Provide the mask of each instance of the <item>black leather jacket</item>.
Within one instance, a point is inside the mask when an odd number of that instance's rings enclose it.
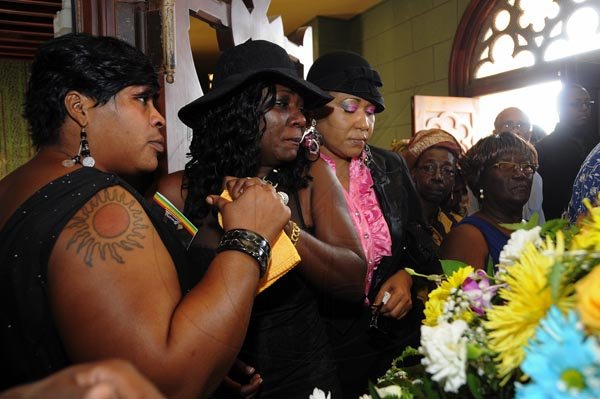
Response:
[[[371,146],[372,160],[369,165],[374,184],[374,190],[388,226],[392,240],[392,255],[382,259],[374,275],[369,294],[370,300],[375,297],[383,282],[396,272],[405,267],[410,267],[422,274],[441,274],[441,266],[436,254],[435,245],[431,236],[425,227],[420,201],[404,160],[401,156],[394,152]]]

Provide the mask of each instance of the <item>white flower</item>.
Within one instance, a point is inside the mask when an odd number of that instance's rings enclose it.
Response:
[[[463,320],[457,320],[451,323],[443,322],[434,327],[425,326],[421,326],[421,344],[420,351],[424,356],[421,362],[426,367],[426,371],[431,374],[433,380],[443,385],[444,391],[457,393],[459,388],[466,383],[466,374],[467,338],[462,336],[468,328],[467,323]]]
[[[533,243],[537,248],[542,244],[542,240],[540,236],[541,226],[537,226],[529,230],[520,229],[513,232],[508,240],[499,256],[499,262],[504,266],[511,266],[520,258],[523,251],[528,243]]]
[[[321,390],[315,387],[312,394],[309,397],[309,399],[331,399],[331,392],[328,392],[326,396],[324,392],[324,391]]]
[[[382,398],[391,398],[395,397],[400,398],[402,394],[402,388],[396,385],[392,385],[387,387],[379,388],[375,387],[375,389],[378,395]]]

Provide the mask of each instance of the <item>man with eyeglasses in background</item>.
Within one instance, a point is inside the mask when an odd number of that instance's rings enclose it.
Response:
[[[543,179],[543,209],[547,219],[560,218],[567,207],[570,199],[575,178],[585,158],[599,141],[599,136],[592,121],[591,112],[594,102],[585,88],[577,84],[567,83],[558,95],[558,104],[559,122],[556,126],[554,131],[535,145],[538,152],[539,172]]]
[[[498,134],[502,132],[511,132],[517,135],[526,141],[532,144],[533,134],[532,125],[528,116],[521,109],[514,107],[510,107],[501,111],[497,116],[494,122],[494,134]],[[543,209],[543,180],[540,174],[536,171],[534,174],[531,189],[529,200],[523,207],[523,219],[530,220],[534,213],[538,213],[538,224],[541,225],[545,222],[545,215]]]

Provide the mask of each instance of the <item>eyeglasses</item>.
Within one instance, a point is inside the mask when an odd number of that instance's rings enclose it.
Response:
[[[592,100],[580,100],[582,101],[578,101],[568,102],[565,104],[572,108],[579,109],[583,107],[585,108],[589,108],[596,103]]]
[[[516,122],[508,121],[501,126],[505,129],[511,130],[514,129],[522,130],[520,129],[528,130],[532,127],[530,123],[522,122]]]
[[[509,171],[514,173],[514,172],[518,171],[523,174],[527,176],[533,175],[537,171],[538,165],[534,164],[526,163],[504,162],[498,162],[492,166],[497,168],[504,173]]]
[[[450,165],[445,165],[439,166],[435,163],[428,163],[421,166],[415,167],[418,169],[429,175],[435,175],[436,171],[440,170],[439,171],[442,177],[446,178],[455,177],[457,173],[456,169]]]

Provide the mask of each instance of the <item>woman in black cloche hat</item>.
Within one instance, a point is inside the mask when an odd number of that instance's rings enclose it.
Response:
[[[267,41],[255,40],[226,50],[217,63],[213,90],[181,109],[178,116],[194,130],[186,171],[169,175],[157,187],[200,228],[189,254],[197,264],[206,265],[215,254],[215,249],[223,232],[204,200],[207,194],[218,194],[224,189],[227,176],[258,177],[276,186],[292,212],[292,222],[284,229],[301,257],[301,263],[257,296],[250,321],[249,330],[239,356],[241,360],[255,369],[260,377],[248,375],[250,381],[244,389],[252,390],[260,385],[259,398],[308,398],[315,387],[331,392],[333,397],[340,397],[339,383],[332,352],[318,309],[315,292],[360,303],[366,267],[361,254],[360,244],[346,210],[342,190],[330,169],[324,164],[313,165],[315,151],[301,144],[306,123],[304,109],[322,106],[330,100],[331,96],[298,76],[295,66],[284,49]],[[249,185],[256,184],[256,179],[248,179],[246,183],[226,186],[234,198]],[[307,173],[310,167],[312,176],[324,184],[316,187]],[[232,280],[231,285],[234,290],[237,282]]]
[[[330,338],[336,353],[344,397],[356,397],[367,390],[368,380],[374,381],[390,367],[392,359],[400,355],[407,345],[418,347],[423,304],[416,298],[417,286],[403,267],[411,267],[422,273],[438,272],[439,265],[431,238],[425,230],[418,198],[404,162],[398,154],[367,145],[373,131],[376,115],[385,109],[384,101],[379,89],[382,85],[380,76],[362,56],[351,52],[339,51],[323,55],[317,59],[309,71],[307,80],[330,93],[334,98],[323,107],[313,112],[315,130],[313,134],[322,140],[320,156],[332,169],[343,187],[349,211],[360,239],[367,262],[367,273],[363,287],[365,300],[362,306],[342,302],[321,304],[322,313],[327,321]]]

